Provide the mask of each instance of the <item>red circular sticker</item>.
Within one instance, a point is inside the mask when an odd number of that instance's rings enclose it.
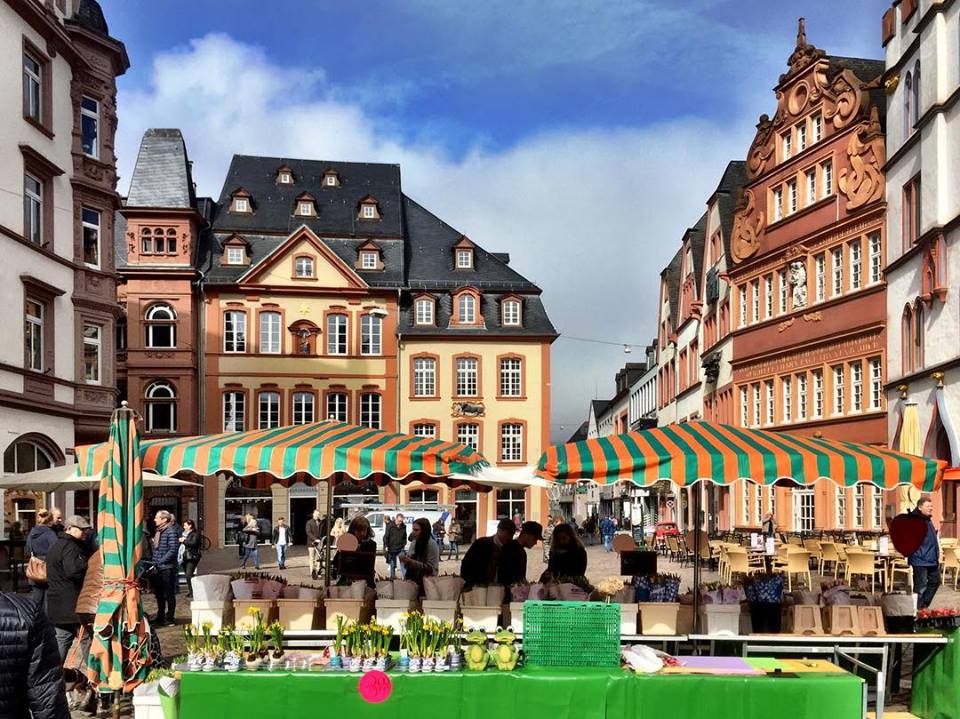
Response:
[[[379,671],[370,671],[362,676],[358,685],[358,690],[362,698],[369,703],[380,703],[386,701],[390,696],[392,692],[392,682],[390,678],[386,673]]]

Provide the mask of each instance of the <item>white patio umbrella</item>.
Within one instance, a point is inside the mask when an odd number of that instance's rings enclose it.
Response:
[[[42,492],[99,490],[100,477],[75,475],[77,464],[68,464],[31,472],[7,475],[0,478],[0,490],[16,490]],[[145,487],[183,487],[202,486],[196,483],[167,476],[143,472],[143,482]]]

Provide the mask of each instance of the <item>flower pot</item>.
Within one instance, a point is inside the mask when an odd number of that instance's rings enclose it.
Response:
[[[377,599],[375,603],[375,612],[378,624],[390,627],[398,634],[401,630],[401,614],[418,610],[418,603],[416,600],[392,599]]]
[[[322,625],[322,601],[315,599],[276,599],[278,610],[279,621],[287,630],[298,631],[307,631],[312,630]]]
[[[409,673],[419,673],[421,669],[422,661],[420,657],[410,657],[409,662]]]
[[[461,607],[461,615],[463,619],[463,625],[465,632],[475,628],[483,629],[489,631],[495,631],[500,624],[500,605],[494,606],[465,606]]]
[[[794,634],[807,635],[823,635],[824,631],[821,619],[822,614],[821,608],[817,605],[798,604],[788,608],[787,615],[787,631]]]
[[[859,617],[857,607],[852,605],[832,605],[823,608],[823,613],[824,627],[826,632],[832,635],[860,635]]]
[[[367,657],[362,660],[361,671],[365,673],[374,670],[375,666],[376,660],[375,658]]]
[[[750,604],[750,615],[751,619],[752,633],[757,634],[779,634],[782,630],[782,604],[769,602],[756,602]]]
[[[433,673],[435,664],[433,657],[424,657],[422,661],[421,671],[424,673]]]
[[[701,607],[701,630],[706,634],[714,636],[734,636],[739,633],[741,608],[739,603],[735,604],[706,604]]]
[[[360,672],[362,668],[362,658],[358,656],[353,656],[355,657],[350,657],[348,664],[348,671],[353,672]]]
[[[641,625],[641,634],[645,635],[668,636],[677,636],[677,622],[680,604],[672,602],[638,603]]]
[[[245,662],[245,668],[249,671],[258,671],[262,665],[262,661],[259,656],[253,655],[247,655]]]
[[[190,603],[192,618],[192,624],[197,627],[201,627],[205,623],[212,623],[212,631],[218,632],[226,625],[234,625],[234,602],[229,600],[218,601],[194,600]]]

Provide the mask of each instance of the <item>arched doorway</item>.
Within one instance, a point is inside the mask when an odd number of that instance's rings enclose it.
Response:
[[[954,538],[958,536],[957,498],[956,481],[946,480],[941,483],[939,500],[941,513],[941,525],[940,530],[941,536]],[[952,463],[952,458],[949,437],[941,419],[938,410],[935,405],[931,425],[924,446],[924,455],[930,458],[941,459],[947,462],[948,466]]]
[[[64,464],[65,459],[63,453],[53,440],[43,434],[35,433],[27,433],[14,440],[5,450],[3,456],[3,471],[5,475],[18,474],[46,469]],[[4,523],[8,528],[18,521],[23,532],[27,533],[35,524],[36,511],[44,504],[39,493],[18,491],[9,491],[4,493]]]

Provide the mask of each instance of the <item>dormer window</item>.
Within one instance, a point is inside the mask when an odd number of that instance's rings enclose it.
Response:
[[[361,220],[375,220],[380,219],[380,214],[377,200],[371,196],[367,196],[360,201],[360,211],[359,215]]]
[[[354,268],[359,270],[368,271],[378,271],[384,268],[381,248],[378,244],[371,240],[367,240],[360,245],[357,249],[357,259]]]
[[[315,217],[317,213],[316,210],[316,205],[313,196],[308,193],[304,193],[296,198],[295,215],[301,217]]]
[[[362,251],[360,254],[360,268],[366,270],[372,270],[377,269],[378,259],[378,254],[374,251]]]
[[[282,165],[277,171],[277,184],[288,185],[293,184],[294,181],[292,171],[288,166]]]
[[[464,326],[481,327],[485,324],[481,309],[481,296],[478,290],[472,287],[465,287],[455,292],[452,297],[452,316],[450,320],[450,326]]]
[[[338,174],[335,170],[329,169],[324,173],[323,180],[323,187],[339,187],[341,183],[340,182]]]
[[[248,251],[249,247],[245,239],[238,235],[233,235],[223,242],[223,253],[221,259],[221,264],[231,266],[241,266],[249,264]]]
[[[226,249],[226,264],[231,265],[244,265],[245,253],[243,246],[228,246]]]
[[[520,327],[522,324],[522,310],[521,301],[517,298],[507,298],[502,301],[502,324],[506,327]]]
[[[415,313],[414,321],[416,326],[433,326],[435,323],[435,300],[431,297],[421,297],[416,299],[414,307]]]
[[[473,251],[470,249],[458,249],[456,253],[456,265],[457,269],[473,269]]]
[[[231,193],[231,202],[229,211],[233,213],[238,213],[247,214],[252,212],[252,208],[249,193],[240,188]]]

